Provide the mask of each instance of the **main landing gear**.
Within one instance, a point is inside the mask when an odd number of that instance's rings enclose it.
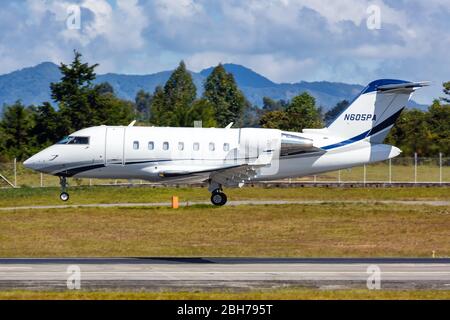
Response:
[[[208,190],[211,191],[212,195],[211,196],[211,203],[217,206],[222,206],[226,204],[227,200],[227,196],[223,193],[222,189],[222,185],[217,183],[213,181],[210,181],[209,184]]]
[[[64,177],[60,176],[60,181],[61,191],[60,198],[62,201],[66,201],[69,200],[69,194],[66,192],[67,188],[67,182],[66,177]]]
[[[227,201],[227,197],[225,193],[224,193],[219,189],[217,189],[212,192],[211,199],[212,204],[216,205],[217,206],[221,206],[225,205]]]

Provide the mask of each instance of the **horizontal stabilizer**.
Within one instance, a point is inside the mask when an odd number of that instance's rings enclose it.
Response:
[[[377,88],[377,91],[382,92],[387,92],[396,91],[400,89],[408,89],[413,91],[417,88],[425,87],[430,85],[430,82],[422,81],[424,82],[409,82],[396,84],[392,84],[382,85]]]

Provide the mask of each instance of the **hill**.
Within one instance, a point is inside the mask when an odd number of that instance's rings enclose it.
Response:
[[[317,99],[317,104],[328,110],[338,102],[344,99],[350,100],[362,90],[363,86],[355,84],[350,84],[322,81],[318,82],[276,83],[246,67],[235,64],[224,64],[225,69],[233,74],[240,88],[252,104],[261,106],[264,95],[274,99],[283,99],[288,100],[300,93],[306,91],[313,95]],[[50,96],[49,83],[59,81],[60,73],[56,64],[49,62],[44,62],[33,67],[29,67],[6,74],[0,76],[0,110],[4,103],[10,104],[19,99],[27,105],[40,103],[51,100]],[[117,95],[122,98],[132,100],[141,88],[152,93],[157,85],[164,85],[172,71],[164,71],[147,75],[130,75],[110,73],[97,75],[96,83],[109,82],[114,88]],[[202,85],[207,76],[211,73],[213,66],[198,72],[191,72],[199,94],[203,92]],[[423,109],[427,107],[412,102],[411,106]]]

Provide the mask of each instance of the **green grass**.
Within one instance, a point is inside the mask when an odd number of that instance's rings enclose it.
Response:
[[[405,200],[450,200],[450,187],[415,188],[337,188],[318,188],[314,187],[300,188],[277,188],[245,187],[241,189],[226,189],[229,200],[237,200],[260,199],[268,200],[272,199],[289,200]],[[140,187],[117,187],[113,186],[105,187],[76,187],[69,190],[71,197],[67,204],[108,203],[114,203],[123,202],[128,203],[151,202],[166,202],[171,200],[172,195],[178,195],[181,201],[209,201],[210,194],[206,188],[162,188]],[[0,207],[63,204],[59,199],[59,188],[20,188],[16,189],[0,189]]]
[[[324,300],[331,299],[345,300],[391,299],[389,300],[410,299],[412,300],[417,299],[425,300],[440,299],[450,299],[450,290],[410,290],[406,291],[400,290],[372,290],[372,291],[360,289],[356,290],[318,290],[310,289],[295,288],[291,289],[283,289],[240,292],[136,292],[68,291],[59,292],[31,291],[0,291],[0,300],[95,300],[205,300],[306,300],[317,299]]]
[[[0,213],[0,257],[49,257],[102,256],[106,257],[123,256],[249,256],[272,257],[431,257],[434,250],[437,257],[450,257],[450,206],[435,207],[420,205],[342,204],[331,203],[316,205],[270,205],[227,207],[215,208],[205,205],[176,209],[164,208],[77,208],[55,210],[34,210],[6,211]]]

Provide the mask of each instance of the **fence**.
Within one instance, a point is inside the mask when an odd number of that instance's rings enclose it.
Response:
[[[288,182],[297,182],[360,183],[450,183],[450,158],[441,156],[434,158],[421,158],[416,157],[410,158],[396,158],[382,162],[359,167],[330,172],[318,175],[286,180]],[[22,163],[13,161],[9,163],[0,163],[0,187],[52,187],[59,186],[59,178],[54,176],[38,173],[24,167]],[[147,184],[148,182],[141,180],[88,179],[71,178],[70,183],[72,186],[77,185],[103,185],[126,184]]]

